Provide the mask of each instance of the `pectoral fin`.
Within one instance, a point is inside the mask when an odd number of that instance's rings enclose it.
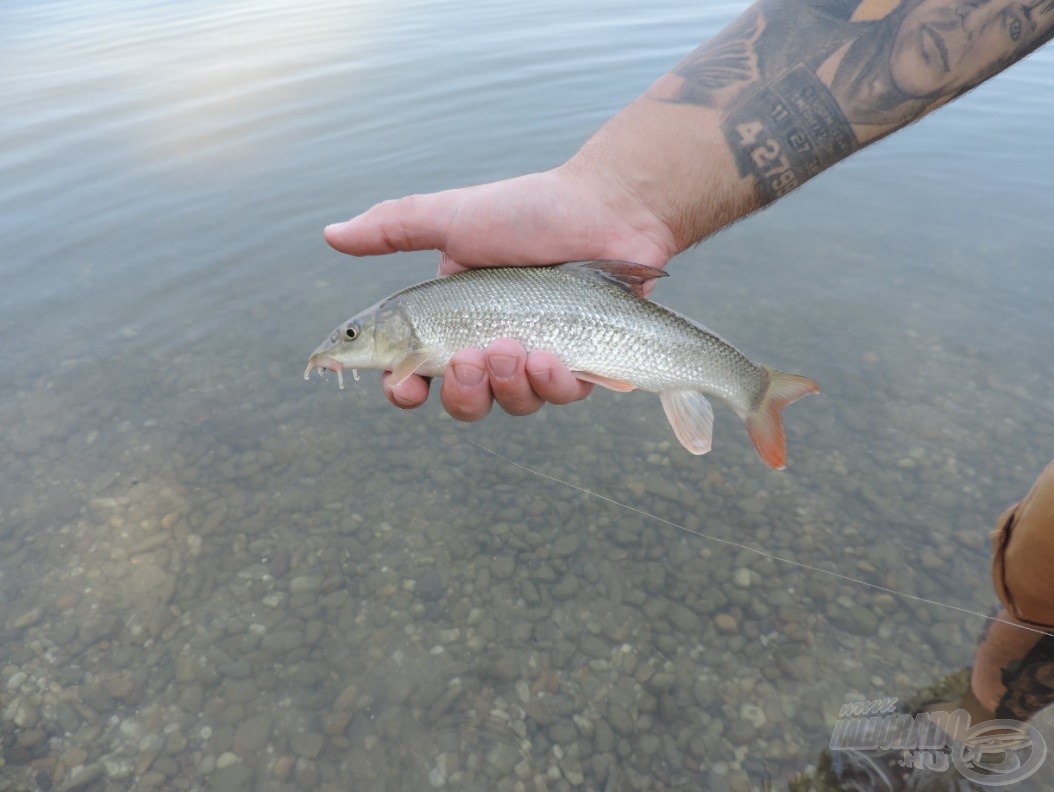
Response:
[[[691,454],[702,455],[710,451],[712,446],[713,412],[711,404],[705,396],[696,390],[663,391],[659,395],[667,417],[678,439]]]
[[[617,379],[582,371],[573,371],[574,376],[581,380],[599,385],[616,392],[629,392],[635,390],[636,386],[631,382]]]
[[[397,362],[392,370],[392,376],[389,382],[391,387],[396,387],[421,368],[430,361],[430,353],[425,350],[418,350],[409,353]]]

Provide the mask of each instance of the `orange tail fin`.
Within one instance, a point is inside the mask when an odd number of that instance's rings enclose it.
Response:
[[[781,418],[781,411],[787,405],[806,395],[820,392],[818,384],[809,378],[781,372],[763,365],[769,379],[768,386],[758,407],[746,417],[746,425],[751,438],[762,460],[772,469],[784,469],[786,461],[786,440]]]

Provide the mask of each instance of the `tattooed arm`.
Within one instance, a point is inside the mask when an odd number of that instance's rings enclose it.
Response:
[[[695,51],[608,124],[567,165],[588,177],[590,173],[616,178],[630,192],[644,198],[672,228],[679,250],[788,192],[846,156],[953,99],[1012,64],[1054,36],[1054,0],[760,0],[721,33]]]
[[[326,240],[338,250],[358,256],[435,248],[442,251],[441,274],[477,266],[545,264],[578,259],[619,258],[659,267],[681,251],[719,229],[783,195],[846,156],[954,98],[1024,56],[1054,35],[1054,0],[760,0],[720,34],[697,50],[603,127],[569,162],[552,170],[495,183],[384,202],[353,219],[326,229]],[[485,350],[462,350],[455,355],[442,384],[442,399],[448,413],[464,421],[482,418],[496,401],[512,414],[527,415],[545,402],[564,403],[585,397],[592,386],[576,379],[556,357],[537,350],[528,355],[517,342],[501,338]],[[392,388],[386,378],[385,393],[399,407],[416,407],[427,399],[428,382],[414,375]]]

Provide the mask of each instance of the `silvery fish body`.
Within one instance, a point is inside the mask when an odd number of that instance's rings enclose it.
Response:
[[[785,442],[779,413],[784,405],[819,388],[812,380],[758,365],[703,326],[639,295],[641,284],[666,273],[630,262],[592,261],[545,267],[521,267],[476,269],[420,283],[399,292],[340,325],[311,357],[307,374],[313,369],[378,368],[393,371],[396,382],[414,373],[440,377],[454,353],[463,348],[483,348],[498,337],[518,340],[528,351],[544,349],[554,353],[582,379],[621,391],[637,388],[658,393],[679,441],[690,451],[700,455],[711,448],[713,414],[706,395],[725,401],[746,423],[763,461],[778,469],[785,463]]]

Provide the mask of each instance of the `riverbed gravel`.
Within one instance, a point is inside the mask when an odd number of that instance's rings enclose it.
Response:
[[[496,417],[487,426],[462,427],[432,409],[416,417],[379,403],[371,381],[343,393],[318,380],[295,391],[273,368],[263,375],[274,392],[263,410],[247,408],[239,394],[196,375],[202,397],[158,415],[145,399],[69,410],[75,394],[43,380],[4,415],[14,432],[0,452],[5,478],[0,543],[3,649],[0,673],[1,790],[314,790],[375,789],[751,789],[799,774],[818,760],[841,703],[909,693],[969,663],[983,620],[885,591],[891,589],[984,611],[992,604],[985,577],[991,480],[1017,488],[1040,459],[1019,459],[1014,469],[994,471],[921,436],[904,445],[877,438],[872,458],[815,450],[841,412],[832,402],[790,416],[791,470],[770,474],[754,459],[739,425],[722,414],[719,450],[703,460],[688,457],[668,438],[651,401],[623,407],[608,395],[520,422]],[[622,431],[588,429],[602,412],[628,415]],[[918,490],[958,494],[937,504],[919,500]],[[177,386],[191,375],[172,372],[157,387]],[[932,426],[938,413],[920,410],[919,424]]]

